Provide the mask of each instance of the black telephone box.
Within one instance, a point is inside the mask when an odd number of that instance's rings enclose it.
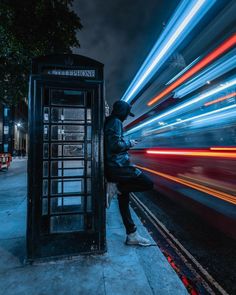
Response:
[[[105,231],[105,197],[103,169],[103,132],[104,110],[104,97],[103,64],[89,58],[77,55],[51,55],[34,59],[32,63],[32,74],[30,78],[29,95],[29,148],[28,171],[28,205],[27,228],[27,250],[28,260],[33,260],[39,258],[74,255],[81,253],[101,253],[106,250]]]

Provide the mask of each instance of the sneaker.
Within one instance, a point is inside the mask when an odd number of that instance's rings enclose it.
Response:
[[[127,234],[126,243],[128,245],[133,245],[148,246],[152,245],[151,241],[139,235],[139,234],[136,230],[135,232],[128,235]]]

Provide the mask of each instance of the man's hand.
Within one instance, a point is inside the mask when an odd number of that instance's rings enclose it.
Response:
[[[131,147],[133,147],[140,142],[137,140],[132,140],[131,138],[130,143]]]

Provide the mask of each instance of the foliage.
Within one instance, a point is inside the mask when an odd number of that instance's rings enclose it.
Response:
[[[13,104],[17,102],[20,98],[26,97],[28,88],[27,84],[31,66],[31,61],[32,57],[54,53],[67,53],[71,52],[71,47],[77,47],[80,45],[76,36],[77,30],[82,28],[80,19],[72,9],[73,0],[0,0],[0,99]]]

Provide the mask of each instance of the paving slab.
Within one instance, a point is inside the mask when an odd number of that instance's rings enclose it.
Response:
[[[23,193],[26,189],[26,182],[22,175],[26,170],[21,174],[19,173],[20,183],[16,181],[17,187],[22,190],[22,198],[12,198],[14,194],[14,184],[9,188],[7,194],[5,187],[4,196],[0,198],[7,198],[8,194],[11,201],[10,208],[6,208],[7,200],[0,202],[0,220],[1,224],[0,231],[0,294],[9,295],[52,295],[56,294],[67,295],[73,294],[90,295],[131,295],[135,294],[140,295],[158,294],[183,295],[188,294],[184,286],[159,249],[153,241],[153,246],[149,247],[128,246],[124,244],[125,238],[125,232],[118,209],[117,199],[112,201],[111,206],[107,211],[107,252],[102,255],[95,255],[79,256],[58,261],[41,263],[35,263],[31,265],[24,264],[25,253],[26,209],[26,198]],[[151,238],[149,234],[132,209],[132,214],[141,234],[148,238]],[[2,179],[0,174],[0,186],[10,182]],[[17,163],[17,171],[19,172],[19,165],[25,165],[24,161]],[[17,178],[12,171],[11,177]],[[1,204],[3,204],[4,210],[1,211]]]

